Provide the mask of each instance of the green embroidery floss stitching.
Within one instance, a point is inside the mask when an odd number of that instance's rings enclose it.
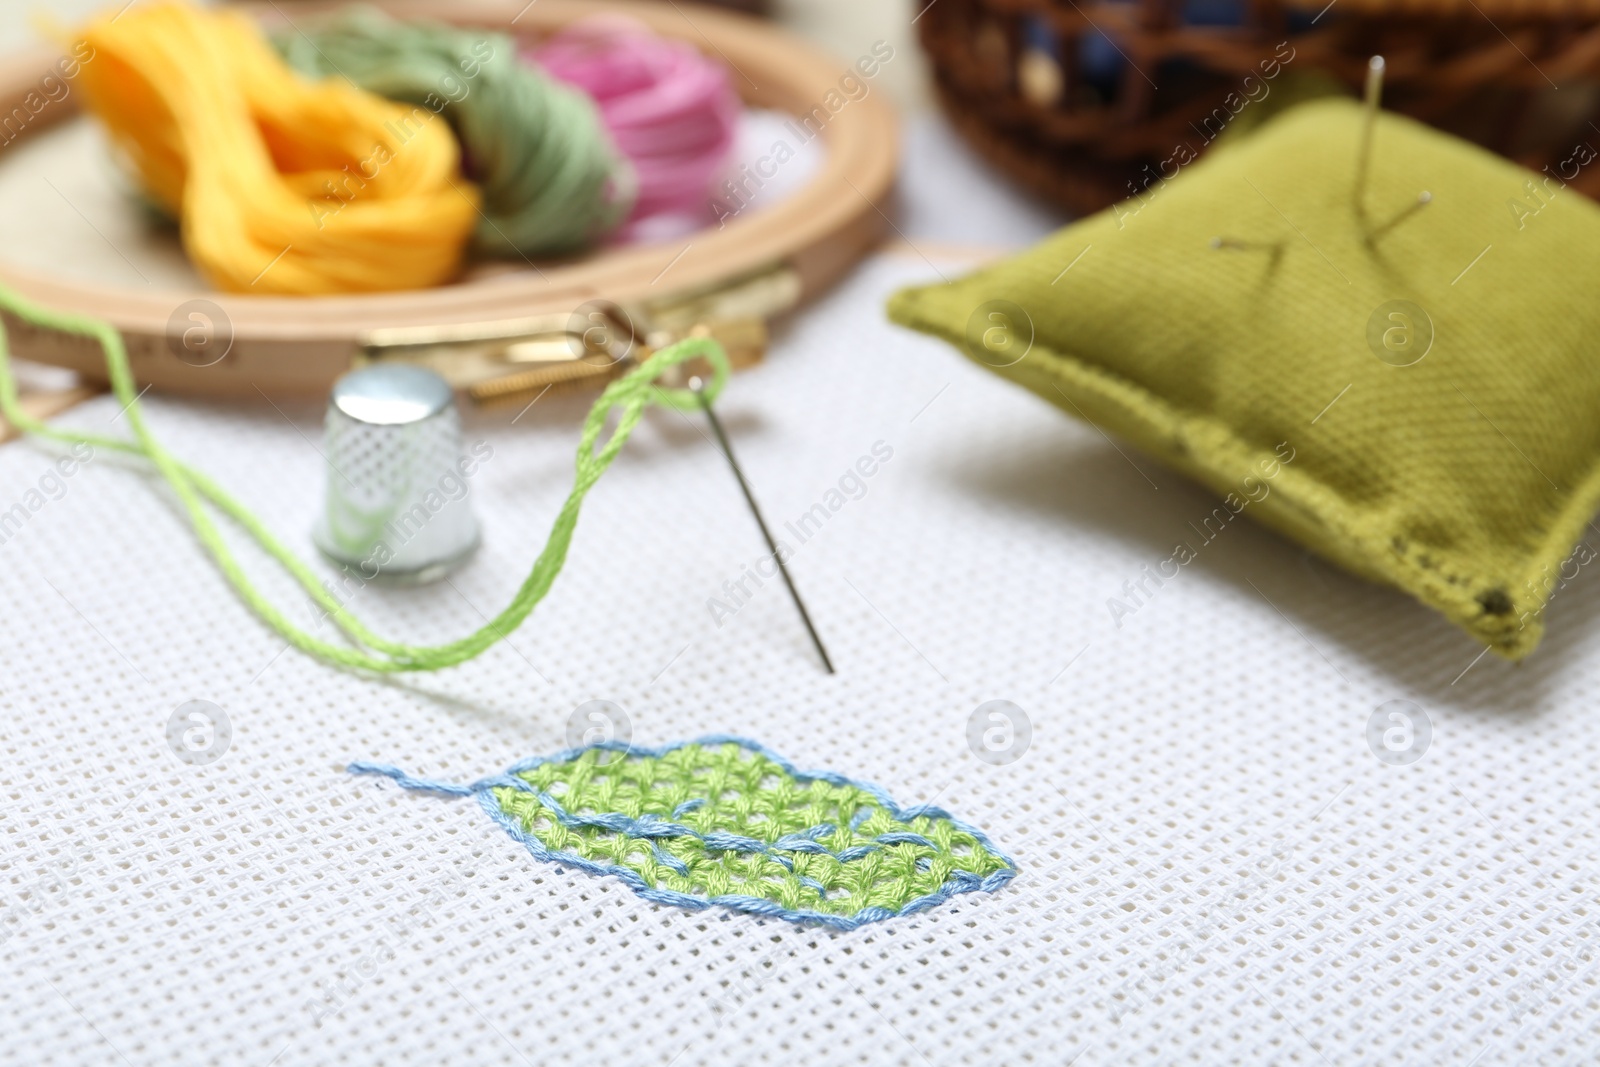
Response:
[[[10,363],[8,337],[0,324],[0,414],[25,433],[69,443],[80,443],[147,458],[176,493],[196,535],[243,601],[292,646],[333,663],[377,672],[428,671],[454,666],[476,657],[515,630],[546,594],[561,571],[584,497],[611,465],[650,404],[697,411],[701,402],[693,391],[656,385],[667,370],[698,357],[709,361],[714,371],[704,395],[713,400],[726,382],[729,363],[719,343],[707,338],[688,338],[656,352],[637,369],[610,384],[585,419],[576,458],[574,483],[528,576],[503,612],[466,638],[436,646],[413,646],[380,638],[350,614],[321,585],[316,574],[276,538],[261,521],[206,476],[175,458],[158,442],[145,423],[121,336],[109,323],[88,316],[44,308],[0,284],[0,308],[32,325],[90,338],[102,347],[113,393],[121,403],[135,440],[131,441],[51,427],[22,411]],[[205,507],[206,501],[229,518],[285,569],[359,648],[352,648],[325,641],[297,627],[259,592],[240,566]],[[612,409],[621,409],[610,438],[599,440]]]
[[[831,771],[802,771],[754,741],[721,734],[651,750],[611,741],[524,761],[497,775],[466,786],[415,778],[393,766],[363,762],[348,764],[350,773],[390,777],[404,788],[460,797],[475,796],[485,812],[538,859],[618,878],[647,900],[696,910],[714,906],[843,930],[932,908],[963,892],[996,892],[1016,877],[1017,865],[976,828],[929,804],[902,809],[882,789]]]

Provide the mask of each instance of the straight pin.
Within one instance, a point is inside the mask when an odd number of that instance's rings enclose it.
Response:
[[[741,488],[743,495],[769,549],[805,627],[828,673],[836,673],[834,668],[766,523],[719,420],[704,393],[705,382],[697,375],[688,380],[688,386],[694,393]]]
[[[1376,229],[1371,229],[1365,199],[1372,161],[1372,146],[1377,115],[1381,104],[1382,90],[1387,64],[1381,55],[1374,55],[1369,60],[1363,95],[1364,115],[1358,150],[1353,191],[1354,209],[1362,228],[1367,230],[1365,238],[1369,246],[1432,202],[1432,193],[1424,189],[1413,203]]]
[[[1389,221],[1370,233],[1367,238],[1369,243],[1375,242],[1401,223],[1427,206],[1432,200],[1431,192],[1424,190],[1412,204],[1401,211]]]
[[[1364,222],[1366,218],[1365,194],[1371,158],[1371,149],[1377,113],[1381,100],[1382,87],[1386,66],[1384,58],[1378,54],[1369,58],[1363,96],[1364,112],[1363,123],[1357,158],[1354,191],[1354,203],[1357,214]]]

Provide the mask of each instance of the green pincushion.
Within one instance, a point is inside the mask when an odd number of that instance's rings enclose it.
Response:
[[[1271,466],[1273,487],[1249,512],[1360,575],[1392,583],[1436,608],[1500,654],[1519,659],[1538,643],[1552,582],[1600,501],[1600,208],[1548,175],[1536,175],[1460,140],[1394,115],[1378,115],[1361,211],[1355,179],[1364,112],[1353,101],[1327,100],[1296,107],[1141,196],[1070,226],[1023,254],[949,284],[902,290],[889,303],[894,321],[949,339],[975,360],[1236,499]]]

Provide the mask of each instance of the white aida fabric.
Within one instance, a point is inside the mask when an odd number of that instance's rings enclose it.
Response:
[[[30,443],[0,448],[0,507],[47,483],[46,503],[0,546],[0,806],[0,1064],[747,1064],[1592,1063],[1600,1040],[1600,934],[1594,901],[1600,784],[1600,598],[1586,569],[1555,600],[1546,644],[1520,669],[1485,656],[1445,620],[1393,592],[1343,576],[1244,518],[1116,622],[1107,608],[1213,509],[1209,494],[928,340],[885,324],[880,304],[894,287],[934,276],[934,263],[889,255],[872,261],[785,331],[765,365],[733,379],[719,410],[779,536],[880,442],[893,453],[793,554],[793,570],[840,672],[824,675],[785,593],[770,579],[718,627],[708,606],[763,550],[731,475],[696,417],[654,411],[586,505],[567,570],[525,628],[477,662],[442,674],[374,683],[286,650],[230,593],[152,480],[103,455],[50,483],[51,456]],[[466,782],[566,744],[569,715],[594,698],[621,704],[643,745],[726,731],[759,740],[797,763],[882,784],[900,803],[934,802],[988,833],[1020,866],[1010,886],[846,933],[646,903],[618,881],[538,863],[469,801],[421,795],[342,771],[348,759],[383,760],[431,777]],[[468,415],[465,436],[494,450],[472,478],[484,549],[446,584],[352,593],[379,631],[421,641],[462,635],[499,608],[522,578],[565,491],[584,399]],[[306,554],[323,483],[318,411],[301,405],[214,406],[149,397],[147,417],[172,448],[219,478]],[[168,742],[168,719],[194,699],[224,708],[232,731],[213,763],[182,763]],[[1032,738],[1017,760],[996,765],[969,749],[968,718],[996,698],[1021,708]],[[1411,701],[1420,759],[1397,766],[1374,756],[1368,719],[1392,700]],[[115,430],[119,407],[106,398],[71,413],[73,424]],[[270,581],[308,624],[311,609]]]

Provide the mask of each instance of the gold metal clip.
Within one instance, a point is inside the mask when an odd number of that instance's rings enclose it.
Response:
[[[509,401],[554,388],[598,388],[631,369],[657,349],[690,335],[711,336],[721,342],[734,369],[747,367],[763,359],[769,339],[766,320],[794,308],[802,292],[798,274],[791,268],[781,264],[712,287],[676,293],[664,298],[623,303],[592,300],[571,311],[482,323],[373,330],[362,338],[360,361],[399,360],[430,367],[478,403]]]

